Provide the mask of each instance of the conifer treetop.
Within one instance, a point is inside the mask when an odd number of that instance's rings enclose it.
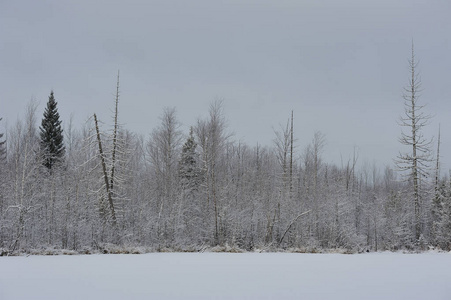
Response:
[[[57,103],[55,99],[53,91],[51,91],[43,117],[40,128],[41,147],[41,151],[43,156],[43,162],[44,166],[50,169],[56,164],[62,162],[65,152],[65,148],[63,139],[63,130],[61,126],[62,121],[60,120],[60,116],[57,109]]]

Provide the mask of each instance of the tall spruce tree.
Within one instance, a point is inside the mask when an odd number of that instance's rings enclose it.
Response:
[[[55,166],[59,165],[63,162],[65,151],[65,147],[63,141],[63,131],[61,127],[61,123],[59,114],[57,108],[57,103],[54,97],[53,91],[51,91],[47,105],[44,114],[40,128],[40,135],[41,141],[40,143],[43,160],[43,165],[50,170]]]
[[[3,139],[4,134],[2,133],[0,133],[0,163],[6,160],[6,141],[7,140]],[[3,118],[0,118],[0,122],[2,119]]]
[[[196,191],[200,183],[201,177],[201,171],[198,166],[196,149],[197,145],[195,141],[193,132],[193,128],[191,128],[189,137],[183,146],[180,160],[179,165],[179,174],[181,182],[182,188],[186,191]]]

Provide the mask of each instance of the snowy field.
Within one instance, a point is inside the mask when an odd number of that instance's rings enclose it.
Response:
[[[134,299],[335,299],[410,299],[451,299],[451,253],[404,254],[382,253],[353,255],[325,254],[250,253],[242,254],[212,253],[155,253],[139,255],[38,256],[20,257],[0,257],[0,299]]]

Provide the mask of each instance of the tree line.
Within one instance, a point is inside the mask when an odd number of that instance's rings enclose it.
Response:
[[[439,136],[436,157],[431,154],[432,140],[423,137],[422,130],[429,118],[418,101],[419,80],[413,48],[410,63],[411,79],[405,91],[405,111],[400,123],[403,129],[399,142],[409,150],[395,158],[395,168],[367,165],[357,170],[358,154],[340,166],[325,162],[322,155],[326,137],[317,131],[306,148],[297,150],[294,129],[294,111],[285,125],[274,131],[273,146],[250,145],[234,140],[228,130],[221,100],[210,103],[208,118],[199,118],[187,134],[182,132],[175,108],[167,108],[162,112],[160,124],[147,138],[129,131],[119,124],[119,74],[117,82],[113,116],[110,127],[105,128],[95,114],[80,128],[76,129],[70,123],[63,131],[55,97],[52,90],[40,125],[37,129],[38,114],[36,104],[30,103],[23,118],[8,130],[7,137],[0,133],[0,250],[10,253],[50,248],[82,251],[86,249],[104,249],[110,245],[122,247],[144,247],[157,251],[172,249],[180,251],[197,251],[210,247],[227,245],[248,250],[259,248],[272,249],[294,249],[311,252],[337,248],[359,251],[438,248],[451,251],[451,181],[445,176],[440,176]]]

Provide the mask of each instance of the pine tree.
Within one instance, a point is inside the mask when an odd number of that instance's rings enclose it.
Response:
[[[61,123],[59,114],[57,108],[57,103],[54,97],[53,91],[51,91],[47,105],[44,114],[40,128],[41,147],[41,151],[43,159],[43,165],[50,170],[56,165],[60,165],[63,161],[65,152],[65,147],[63,141],[63,131],[61,127]]]

